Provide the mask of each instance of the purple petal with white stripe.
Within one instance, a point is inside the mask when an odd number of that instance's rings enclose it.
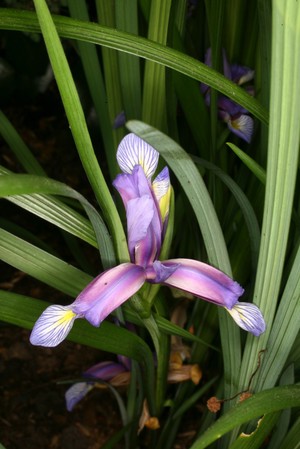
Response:
[[[124,263],[106,271],[98,276],[81,292],[72,305],[72,310],[76,313],[84,317],[94,326],[98,327],[103,320],[113,311],[138,291],[145,281],[145,273],[143,267],[130,263]]]
[[[164,284],[173,287],[186,291],[192,294],[215,304],[226,307],[230,309],[234,306],[244,291],[242,287],[228,276],[219,270],[211,266],[201,262],[189,259],[170,259],[172,260],[162,261],[162,264],[167,267],[179,265],[175,271],[164,282]]]

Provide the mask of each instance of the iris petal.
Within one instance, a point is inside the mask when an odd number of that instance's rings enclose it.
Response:
[[[104,361],[106,362],[101,362],[93,366],[87,370],[84,374],[86,377],[90,377],[99,379],[103,381],[108,381],[127,370],[124,365],[121,364],[116,362],[110,361]]]
[[[103,320],[113,311],[138,291],[145,281],[145,276],[144,269],[140,266],[130,263],[123,263],[97,276],[78,296],[72,306],[72,309],[78,314],[82,315],[94,326],[98,327]]]
[[[244,140],[248,143],[250,143],[253,132],[254,124],[253,120],[250,116],[243,114],[238,117],[238,118],[231,120],[230,119],[227,123],[228,128],[235,134]]]
[[[153,175],[156,169],[159,157],[159,154],[154,148],[134,134],[131,133],[126,136],[123,139],[120,143],[117,152],[117,160],[119,165],[121,169],[124,173],[132,173],[133,169],[136,165],[141,165],[148,179],[150,179]]]
[[[159,205],[162,221],[164,223],[169,212],[170,197],[171,193],[171,189],[169,171],[166,166],[158,175],[153,182],[152,185],[154,193]]]
[[[90,390],[93,389],[93,385],[86,382],[78,382],[71,386],[65,393],[66,407],[68,411],[72,411],[76,404],[87,395]]]
[[[154,210],[153,199],[146,196],[141,197],[133,199],[128,202],[127,209],[127,220],[128,238],[129,242],[128,244],[129,248],[134,247],[139,241],[143,239],[146,235],[154,214]]]
[[[74,312],[70,306],[51,305],[45,310],[36,322],[30,336],[30,341],[33,345],[51,347],[55,347],[64,340],[70,331],[76,318],[79,317]]]
[[[219,270],[211,266],[201,262],[189,259],[171,259],[173,260],[162,261],[162,265],[169,266],[179,265],[174,273],[163,282],[168,286],[175,287],[193,294],[215,304],[226,307],[230,309],[235,305],[238,299],[243,293],[244,291],[242,287],[228,276]]]
[[[122,198],[125,208],[127,207],[127,204],[130,199],[137,198],[145,195],[152,196],[152,192],[151,185],[145,174],[141,166],[135,166],[131,174],[121,174],[117,176],[113,182],[114,187],[117,189]]]
[[[258,336],[265,331],[266,325],[262,314],[257,306],[251,303],[237,302],[232,309],[228,311],[237,324],[243,329],[251,333],[256,336]]]

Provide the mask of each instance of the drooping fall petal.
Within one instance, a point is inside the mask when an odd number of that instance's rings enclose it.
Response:
[[[258,336],[265,331],[266,325],[263,317],[261,312],[257,306],[251,303],[241,302],[237,302],[232,309],[228,311],[237,324],[243,329],[251,333],[256,336]]]
[[[196,260],[186,259],[171,259],[173,260],[162,261],[162,264],[167,267],[178,265],[177,269],[164,282],[164,284],[173,287],[181,289],[201,298],[221,306],[224,306],[230,309],[234,306],[244,291],[242,287],[228,276],[219,270],[209,265]]]
[[[81,292],[72,305],[72,310],[77,314],[83,316],[94,326],[98,327],[103,320],[113,311],[138,291],[145,281],[145,276],[144,269],[140,266],[130,263],[124,263],[106,271],[98,276]]]
[[[90,383],[84,382],[78,382],[74,384],[65,392],[66,407],[68,411],[72,411],[76,404],[86,396],[94,387],[94,385]]]
[[[30,336],[30,340],[31,344],[39,346],[54,347],[56,346],[64,340],[70,331],[78,315],[73,311],[71,306],[51,305],[45,310],[35,323]]]

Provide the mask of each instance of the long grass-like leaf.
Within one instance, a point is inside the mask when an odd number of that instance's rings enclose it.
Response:
[[[39,21],[53,70],[75,142],[84,168],[99,203],[102,209],[110,230],[113,236],[119,258],[123,260],[128,260],[128,251],[124,232],[121,221],[97,160],[92,145],[81,104],[67,60],[55,26],[45,0],[35,0],[35,5]]]
[[[227,144],[230,149],[231,147],[231,149],[251,171],[260,181],[263,184],[267,183],[266,182],[266,173],[264,169],[252,158],[246,153],[240,149],[234,144],[228,142]]]
[[[38,194],[26,195],[14,195],[6,197],[9,201],[38,216],[66,231],[80,238],[95,247],[97,247],[97,241],[91,223],[79,213],[56,198],[50,196]],[[4,175],[13,174],[0,166],[0,174]],[[1,192],[1,186],[0,189],[0,198],[4,192]],[[5,184],[10,181],[8,179],[3,183]],[[5,189],[10,185],[8,183]],[[7,189],[5,194],[7,194]]]
[[[4,113],[0,110],[0,133],[11,149],[15,154],[19,161],[25,169],[28,172],[33,174],[44,175],[46,174],[44,170],[36,159],[33,155],[28,147],[24,142]]]
[[[300,329],[300,323],[299,319],[300,313],[300,246],[293,266],[278,308],[276,315],[270,334],[267,345],[267,349],[257,385],[258,390],[273,387],[276,383],[288,357],[289,353],[298,334]]]
[[[125,114],[127,119],[141,119],[141,113],[142,103],[141,94],[141,84],[140,63],[139,59],[135,56],[130,55],[124,52],[119,52],[118,55],[122,96],[125,107]],[[118,30],[129,32],[135,35],[138,35],[138,9],[137,0],[129,0],[125,2],[122,0],[117,0],[115,4],[116,26]]]
[[[165,67],[162,65],[158,65],[148,60],[146,62],[145,69],[143,91],[143,102],[142,117],[144,121],[162,130],[166,130],[166,90]],[[166,0],[162,2],[159,0],[152,0],[151,3],[150,13],[148,29],[148,40],[166,45],[169,23],[169,18],[171,6],[171,0]]]
[[[203,434],[191,447],[191,449],[204,449],[223,435],[231,430],[235,427],[252,419],[261,417],[263,415],[292,407],[298,407],[300,404],[300,385],[290,385],[288,386],[278,387],[258,393],[233,407]]]
[[[113,125],[117,117],[124,109],[124,102],[122,94],[122,89],[119,70],[119,65],[118,54],[114,49],[103,47],[102,50],[103,70],[105,79],[105,84],[107,99],[107,103],[110,117],[111,125]],[[105,0],[95,0],[98,20],[101,25],[108,26],[115,29],[115,2],[108,2]],[[113,137],[115,148],[126,133],[124,127],[118,127],[113,130]]]
[[[281,284],[287,241],[289,233],[297,170],[297,164],[299,152],[300,122],[300,111],[298,99],[300,95],[299,79],[300,75],[300,5],[293,0],[289,0],[283,5],[280,0],[273,0],[273,14],[272,71],[270,114],[270,124],[265,203],[260,253],[254,295],[254,301],[261,309],[265,316],[267,324],[267,331],[258,339],[248,336],[241,370],[240,385],[242,389],[256,367],[259,350],[268,346],[268,339],[272,329],[272,324]],[[259,377],[253,380],[255,384],[260,382]]]
[[[193,78],[206,84],[219,91],[243,106],[261,121],[268,122],[268,115],[266,111],[257,100],[248,94],[241,88],[211,68],[191,57],[173,49],[146,39],[113,29],[92,23],[88,23],[58,16],[53,16],[54,23],[60,36],[81,40],[105,46],[136,55],[145,59],[156,62]],[[31,32],[39,32],[40,30],[35,14],[24,11],[15,11],[11,9],[0,9],[0,29],[8,29]]]
[[[108,110],[104,79],[102,74],[96,46],[82,41],[77,41],[78,49],[87,82],[93,103],[97,114],[99,126],[100,127],[106,156],[111,177],[114,177],[118,171],[118,168],[115,156],[115,147],[113,139],[113,129]],[[86,2],[81,0],[72,0],[67,2],[70,11],[71,17],[88,22],[89,20],[89,16]]]
[[[101,256],[103,264],[105,268],[115,264],[115,256],[110,236],[104,223],[100,216],[93,206],[80,194],[71,188],[60,182],[52,180],[52,179],[34,175],[13,174],[9,175],[4,175],[0,176],[0,197],[7,197],[15,195],[24,195],[38,192],[69,197],[80,201],[90,219],[94,229],[98,245],[101,250]],[[32,209],[32,204],[28,206]]]

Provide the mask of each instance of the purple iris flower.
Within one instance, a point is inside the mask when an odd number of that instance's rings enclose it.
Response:
[[[119,386],[128,383],[130,376],[131,364],[130,359],[123,356],[118,356],[118,362],[108,361],[101,362],[93,366],[83,373],[84,380],[74,384],[66,391],[65,396],[67,410],[72,411],[76,404],[81,400],[101,381],[109,383],[114,386]]]
[[[171,186],[168,168],[164,168],[152,182],[152,178],[157,168],[159,155],[156,150],[134,134],[129,134],[120,143],[117,153],[117,160],[123,173],[117,176],[113,184],[120,194],[126,210],[128,245],[131,260],[108,270],[96,277],[78,296],[73,303],[67,306],[52,305],[45,310],[35,324],[30,337],[31,344],[45,346],[55,346],[65,339],[77,318],[84,318],[97,327],[112,312],[137,292],[145,282],[158,283],[183,290],[217,305],[225,307],[239,326],[257,336],[265,331],[265,323],[261,313],[255,305],[237,301],[244,291],[240,285],[218,269],[199,261],[188,259],[174,259],[163,261],[158,260],[168,221]]]
[[[219,117],[224,121],[232,132],[247,142],[250,143],[253,132],[254,123],[247,110],[230,99],[223,95],[219,95],[217,104]],[[229,64],[229,63],[226,57],[225,51],[223,51],[223,74],[229,79],[240,86],[252,80],[254,76],[254,71],[247,67],[236,64]],[[210,105],[210,88],[205,84],[201,84],[201,90],[205,97],[205,101],[208,106]],[[211,67],[212,63],[211,58],[211,49],[209,48],[206,53],[205,58],[205,64]],[[251,95],[254,95],[254,90],[252,86],[248,86],[244,89]]]

